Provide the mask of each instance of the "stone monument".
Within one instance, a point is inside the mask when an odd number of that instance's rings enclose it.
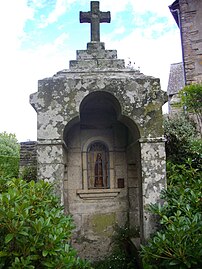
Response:
[[[156,225],[155,219],[147,210],[149,204],[160,202],[160,193],[166,184],[165,155],[164,140],[162,124],[162,106],[165,101],[166,94],[161,90],[159,79],[144,75],[137,70],[126,68],[124,60],[118,59],[116,50],[105,50],[105,44],[100,41],[99,24],[103,22],[110,22],[110,13],[99,11],[99,2],[93,1],[91,5],[91,12],[80,12],[80,22],[87,22],[91,24],[91,41],[87,45],[87,50],[77,50],[76,60],[70,62],[69,69],[61,71],[52,77],[39,80],[38,91],[30,96],[30,102],[37,113],[37,143],[38,178],[54,182],[56,191],[65,207],[65,212],[72,214],[76,227],[73,239],[73,244],[78,250],[81,257],[97,260],[106,257],[111,251],[111,237],[116,225],[123,226],[127,223],[130,228],[137,227],[140,231],[139,240],[143,243],[155,229]]]

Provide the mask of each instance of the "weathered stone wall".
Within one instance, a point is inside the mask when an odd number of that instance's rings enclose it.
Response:
[[[178,92],[185,86],[184,71],[184,67],[182,62],[180,63],[171,64],[169,78],[167,90],[168,98],[168,113],[174,115],[180,112],[182,112],[182,108],[181,108],[175,104],[177,104],[180,102],[179,95],[178,97]]]
[[[20,159],[19,172],[19,176],[23,176],[25,180],[29,180],[33,179],[34,180],[36,179],[37,169],[37,142],[35,141],[28,141],[26,142],[21,142],[20,145]]]
[[[186,84],[197,83],[202,82],[202,0],[179,0],[180,12],[181,22],[180,26],[181,28],[182,42],[182,46],[184,57],[184,61],[186,80]]]
[[[160,80],[143,74],[138,71],[125,68],[123,60],[117,59],[116,51],[108,51],[104,49],[104,44],[99,42],[88,43],[87,51],[77,51],[77,60],[70,62],[70,70],[64,70],[51,77],[39,81],[38,92],[30,95],[30,102],[37,112],[38,128],[37,132],[38,148],[38,177],[55,183],[59,194],[67,212],[73,215],[76,225],[74,243],[82,256],[96,260],[106,256],[110,251],[112,233],[116,224],[121,226],[129,221],[130,227],[140,227],[142,241],[147,238],[155,228],[155,222],[147,211],[150,202],[160,202],[160,192],[166,186],[165,175],[165,158],[162,121],[162,106],[166,99],[166,95],[160,88]],[[87,159],[86,154],[89,143],[95,141],[103,141],[109,149],[110,170],[110,186],[105,189],[92,189],[88,187],[87,172]],[[124,181],[124,187],[117,186],[120,179]]]
[[[37,159],[37,142],[35,141],[28,141],[26,142],[21,142],[20,145],[20,167],[35,165],[36,165]]]

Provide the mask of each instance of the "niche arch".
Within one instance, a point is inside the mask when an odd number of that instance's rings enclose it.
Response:
[[[117,210],[116,214],[118,223],[124,221],[129,223],[131,228],[140,226],[140,219],[142,214],[141,187],[141,179],[140,148],[139,143],[140,133],[138,127],[132,119],[122,114],[121,106],[117,98],[109,92],[99,91],[86,95],[79,106],[79,116],[71,120],[66,126],[63,134],[66,147],[65,152],[66,168],[66,182],[64,191],[67,202],[66,203],[70,209],[70,213],[75,216],[79,210],[79,205],[87,202],[83,214],[88,214],[89,201],[94,204],[99,200],[99,204],[95,205],[96,208],[102,205],[105,208],[106,199],[110,199],[113,208]],[[89,184],[89,175],[88,158],[89,148],[94,143],[100,143],[106,146],[108,153],[108,171],[109,179],[108,184],[102,184],[97,187],[93,183]],[[95,157],[92,166],[95,170],[96,161]]]

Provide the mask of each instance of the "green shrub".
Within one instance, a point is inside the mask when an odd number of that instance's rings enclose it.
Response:
[[[33,181],[27,182],[21,179],[6,180],[2,178],[0,180],[0,268],[24,268],[38,268],[59,268],[90,268],[87,263],[77,258],[76,253],[70,245],[70,239],[72,230],[74,226],[71,217],[64,215],[63,209],[60,205],[59,200],[53,193],[53,186],[46,182],[42,181],[35,182]]]
[[[24,180],[28,182],[32,181],[32,180],[36,182],[37,180],[37,164],[33,165],[28,165],[22,168],[21,171],[20,175]]]
[[[202,174],[201,170],[192,167],[192,160],[189,160],[185,163],[180,165],[169,162],[167,167],[168,171],[168,189],[164,192],[163,197],[166,203],[162,206],[156,205],[151,205],[151,211],[160,217],[161,228],[153,237],[146,246],[142,247],[142,254],[144,263],[146,264],[148,269],[164,268],[183,269],[188,268],[197,269],[202,268],[202,186]]]
[[[175,162],[180,163],[186,159],[187,159],[187,154],[190,150],[191,143],[196,137],[196,129],[194,123],[182,114],[169,118],[164,119],[164,127],[166,140],[166,151],[167,159],[171,160]]]
[[[5,132],[1,133],[0,134],[0,155],[3,156],[12,156],[19,157],[20,155],[20,146],[15,135],[16,134],[9,134]]]
[[[196,120],[198,124],[198,128],[200,132],[200,133],[202,137],[202,84],[191,84],[193,85],[188,85],[183,88],[179,93],[179,94],[181,98],[181,104],[186,110],[187,111],[195,115],[196,116]]]
[[[17,156],[0,156],[0,177],[8,177],[6,178],[18,177],[19,169],[19,157]]]
[[[1,133],[0,134],[0,176],[5,177],[17,177],[19,172],[19,167],[20,149],[20,145],[19,145],[15,135],[13,134],[9,134],[5,132]]]

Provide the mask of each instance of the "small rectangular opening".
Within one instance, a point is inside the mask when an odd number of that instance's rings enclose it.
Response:
[[[124,188],[124,178],[118,178],[118,188]]]

